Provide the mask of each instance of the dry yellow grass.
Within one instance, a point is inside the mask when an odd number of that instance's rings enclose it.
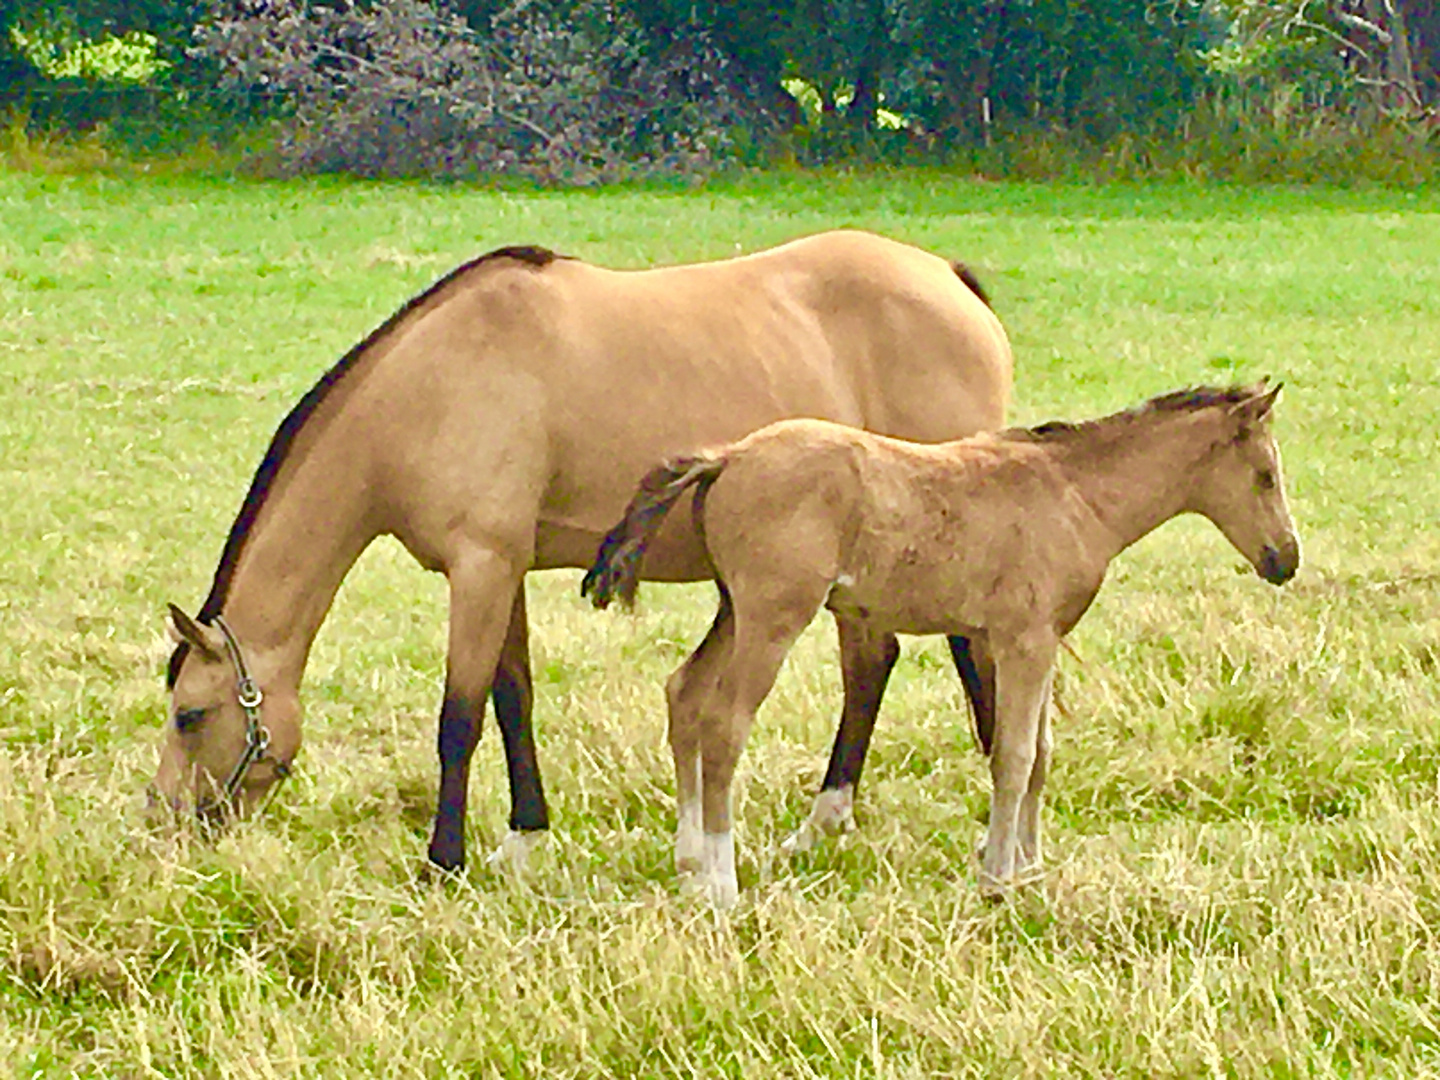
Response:
[[[0,176],[0,505],[5,506],[0,586],[0,1074],[116,1076],[1395,1076],[1440,1076],[1440,689],[1440,541],[1435,532],[1439,216],[1400,194],[1139,188],[1119,192],[968,185],[933,176],[764,182],[681,197],[643,191],[561,197],[366,185],[157,183]],[[1207,525],[1177,522],[1123,556],[1064,664],[1056,765],[1046,792],[1051,868],[1042,884],[998,908],[977,899],[971,862],[989,796],[986,768],[971,748],[958,685],[938,642],[906,642],[866,775],[858,833],[792,862],[772,853],[809,807],[839,707],[831,627],[818,622],[797,647],[753,734],[738,787],[743,902],[727,920],[678,895],[670,867],[671,781],[660,685],[709,620],[708,587],[647,588],[635,618],[590,612],[569,573],[531,579],[540,750],[557,829],[524,881],[475,866],[463,881],[430,881],[420,872],[436,780],[433,745],[444,646],[441,586],[386,543],[363,558],[320,637],[307,680],[307,744],[298,775],[265,818],[212,847],[144,833],[136,814],[162,711],[163,601],[196,603],[249,475],[277,419],[337,354],[444,265],[501,242],[539,242],[620,265],[717,255],[839,222],[875,226],[979,266],[1018,345],[1017,420],[1105,412],[1182,383],[1273,375],[1288,379],[1279,428],[1307,557],[1300,578],[1280,592],[1237,570],[1239,560]],[[505,802],[498,739],[486,737],[474,770],[474,851],[499,839]]]

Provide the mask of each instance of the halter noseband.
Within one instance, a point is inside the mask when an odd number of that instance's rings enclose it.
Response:
[[[264,694],[250,673],[237,639],[223,617],[216,614],[213,621],[224,637],[226,649],[237,676],[237,699],[244,712],[246,720],[245,749],[221,787],[222,798],[221,805],[228,808],[233,806],[235,798],[246,775],[255,762],[263,758],[270,742],[270,733],[262,723],[260,710]],[[277,778],[283,779],[290,770],[282,763],[276,762]]]

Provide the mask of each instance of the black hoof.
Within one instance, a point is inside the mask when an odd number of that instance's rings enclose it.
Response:
[[[451,876],[463,873],[465,866],[464,851],[432,844],[429,850],[426,869],[433,874]]]

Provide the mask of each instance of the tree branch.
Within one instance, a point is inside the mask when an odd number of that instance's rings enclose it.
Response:
[[[476,101],[453,92],[443,86],[425,85],[416,78],[352,53],[322,43],[317,46],[317,51],[347,61],[398,82],[407,82],[413,85],[406,89],[411,97],[444,101],[451,105],[487,111],[507,122],[523,127],[542,138],[548,146],[554,145],[558,138],[523,116],[511,113],[496,106],[492,90],[488,101]]]
[[[1348,26],[1369,34],[1377,39],[1385,46],[1390,46],[1394,40],[1393,34],[1375,23],[1342,9],[1338,9],[1333,12],[1336,19]]]

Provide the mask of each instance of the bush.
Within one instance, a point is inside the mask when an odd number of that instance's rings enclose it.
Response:
[[[281,94],[288,107],[275,157],[279,172],[345,171],[367,176],[510,174],[551,182],[584,183],[661,170],[691,172],[708,168],[729,157],[746,133],[764,127],[765,119],[730,81],[727,60],[700,27],[692,27],[659,52],[609,0],[590,0],[577,6],[512,0],[491,17],[488,35],[479,33],[449,7],[408,0],[312,5],[300,0],[244,0],[213,4],[197,32],[199,54],[218,63],[229,82]]]

